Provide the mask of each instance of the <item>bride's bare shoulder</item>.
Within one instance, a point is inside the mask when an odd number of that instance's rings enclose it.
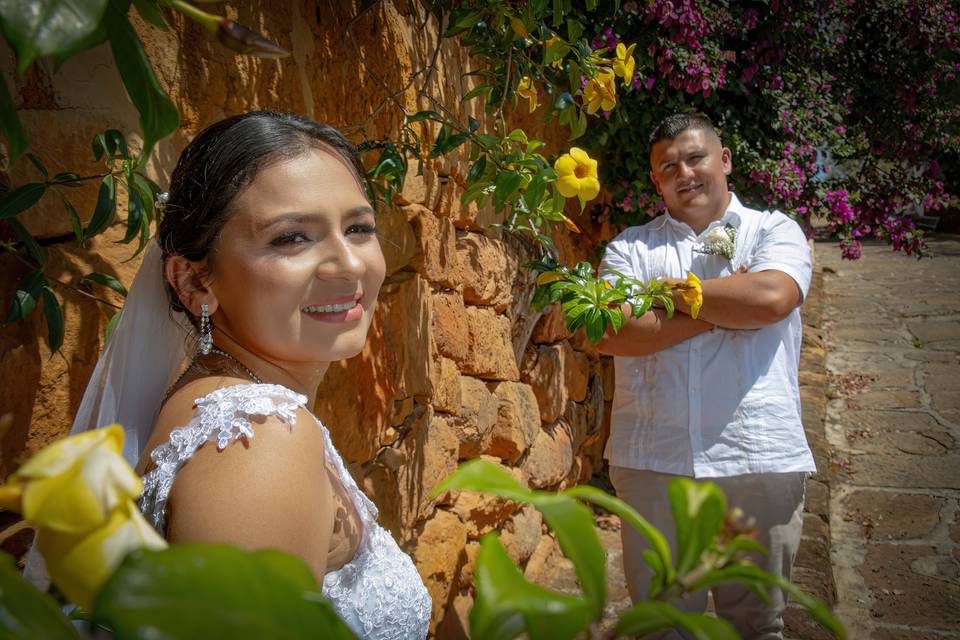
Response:
[[[250,383],[249,379],[233,376],[218,375],[199,377],[180,386],[168,397],[162,406],[155,423],[150,438],[137,466],[137,472],[142,475],[151,469],[150,454],[155,448],[168,440],[173,430],[187,425],[196,413],[196,401],[219,389],[231,386]]]

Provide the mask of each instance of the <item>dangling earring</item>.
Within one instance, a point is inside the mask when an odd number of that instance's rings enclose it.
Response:
[[[212,337],[212,322],[209,315],[209,306],[205,303],[201,305],[201,312],[199,334],[199,350],[204,355],[210,354],[213,342]]]

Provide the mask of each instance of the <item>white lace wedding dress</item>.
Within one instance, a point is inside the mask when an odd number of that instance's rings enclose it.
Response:
[[[323,581],[323,592],[346,623],[360,638],[372,640],[402,640],[425,637],[431,614],[431,599],[411,559],[402,552],[391,535],[377,524],[378,511],[375,505],[360,491],[333,445],[327,429],[314,418],[324,437],[326,457],[331,461],[361,520],[363,529],[361,542],[353,559],[337,571],[327,573]],[[220,450],[235,440],[255,437],[249,416],[276,416],[294,428],[297,408],[306,405],[306,397],[282,386],[269,384],[245,384],[219,389],[196,401],[197,414],[186,426],[172,431],[169,440],[155,449],[150,456],[157,467],[144,476],[144,489],[139,505],[147,519],[163,534],[166,528],[166,502],[178,471],[202,444],[215,441]]]

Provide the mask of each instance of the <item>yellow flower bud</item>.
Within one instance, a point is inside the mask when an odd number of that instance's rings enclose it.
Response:
[[[623,78],[625,84],[631,84],[635,68],[635,61],[632,54],[637,44],[633,44],[628,48],[622,43],[618,43],[616,50],[616,58],[613,63],[613,70],[615,74]]]
[[[516,90],[517,95],[528,100],[528,111],[533,112],[538,106],[538,95],[536,87],[528,76],[524,76],[520,81]]]

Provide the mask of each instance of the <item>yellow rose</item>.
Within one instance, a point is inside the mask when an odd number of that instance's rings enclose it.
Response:
[[[607,111],[612,110],[616,105],[616,98],[615,77],[614,73],[611,69],[605,68],[600,70],[595,78],[591,79],[584,89],[584,98],[587,104],[587,113],[594,114],[600,109]]]
[[[538,106],[538,97],[537,90],[532,81],[528,76],[524,76],[520,81],[516,90],[517,95],[528,100],[528,108],[529,112],[533,112]]]
[[[40,529],[37,536],[37,549],[42,554],[50,577],[60,590],[73,602],[86,609],[90,609],[95,595],[129,552],[141,548],[156,550],[166,548],[167,543],[145,519],[132,501],[128,500],[117,508],[104,525],[83,533],[67,533],[46,529]]]
[[[633,44],[628,48],[622,43],[618,43],[616,50],[616,58],[613,63],[613,70],[615,74],[623,78],[625,84],[630,84],[633,78],[635,67],[635,61],[632,54],[637,44]]]
[[[133,502],[142,491],[142,482],[121,455],[124,433],[119,424],[65,438],[45,448],[19,468],[0,489],[0,507],[20,512],[26,521],[37,529],[37,548],[43,556],[51,578],[67,597],[85,608],[90,608],[95,594],[129,551],[138,548],[160,549],[166,547],[165,541],[146,521]]]
[[[0,507],[20,512],[27,521],[40,529],[50,529],[67,533],[78,533],[88,531],[105,523],[116,508],[125,502],[137,498],[142,490],[142,482],[121,456],[124,433],[119,424],[101,429],[93,430],[58,441],[42,450],[12,474],[6,486],[0,486]]]
[[[578,197],[583,204],[596,197],[601,189],[597,176],[597,161],[589,157],[585,151],[574,146],[569,153],[563,155],[555,161],[554,168],[558,176],[556,185],[561,195],[567,198]]]

